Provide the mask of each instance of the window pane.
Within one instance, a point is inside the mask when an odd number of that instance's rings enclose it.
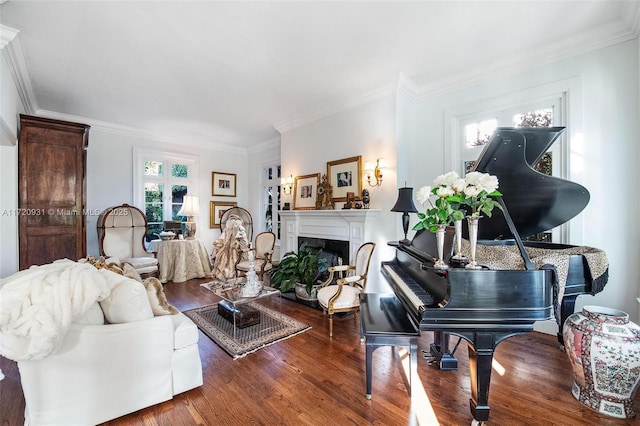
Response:
[[[182,216],[178,216],[177,212],[178,213],[182,206],[183,198],[187,193],[187,186],[181,185],[172,185],[172,203],[171,207],[172,213],[172,220],[181,220]]]
[[[553,108],[546,108],[534,111],[515,114],[513,118],[513,123],[515,127],[551,127],[553,122]]]
[[[488,142],[493,132],[497,126],[497,119],[491,119],[468,124],[465,127],[465,139],[467,148],[472,148],[484,145]]]
[[[188,178],[188,167],[187,165],[177,164],[172,164],[172,177]]]
[[[273,187],[266,187],[265,190],[266,205],[265,206],[265,230],[269,232],[273,232],[273,224],[272,203],[273,197],[272,193]]]
[[[162,162],[152,161],[145,161],[145,166],[144,175],[149,176],[163,176],[163,164]]]
[[[145,204],[152,203],[157,203],[162,204],[163,196],[163,184],[151,183],[145,183]]]

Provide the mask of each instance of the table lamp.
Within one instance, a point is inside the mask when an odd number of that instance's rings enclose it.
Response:
[[[398,198],[396,202],[391,211],[403,213],[402,218],[402,222],[404,234],[404,239],[399,243],[407,245],[411,243],[407,238],[408,228],[410,219],[409,218],[409,213],[414,213],[419,212],[413,202],[413,188],[409,187],[399,188],[399,193]]]
[[[186,222],[184,222],[184,230],[183,234],[186,239],[194,239],[196,232],[196,224],[194,220],[194,216],[200,215],[200,211],[199,200],[197,196],[185,195],[183,198],[183,203],[181,208],[177,215],[182,216],[186,216],[187,218]]]

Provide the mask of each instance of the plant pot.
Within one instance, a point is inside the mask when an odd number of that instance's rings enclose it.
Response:
[[[306,301],[317,301],[317,292],[321,285],[321,284],[314,285],[312,288],[311,295],[308,294],[306,288],[306,284],[296,283],[295,290],[296,298]]]

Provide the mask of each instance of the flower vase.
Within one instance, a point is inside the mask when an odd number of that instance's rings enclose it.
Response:
[[[615,418],[630,418],[634,416],[634,399],[640,380],[640,327],[629,320],[628,314],[618,310],[597,306],[584,306],[582,312],[576,312],[568,317],[563,326],[563,333],[565,348],[573,370],[574,382],[571,393],[579,402],[595,411]]]
[[[478,229],[478,224],[480,217],[467,216],[469,234],[470,250],[470,255],[471,255],[469,263],[464,268],[471,269],[481,269],[481,266],[477,265],[476,260],[477,237]]]
[[[434,268],[439,269],[447,269],[450,267],[443,261],[444,253],[444,243],[447,224],[437,225],[436,236],[438,254],[438,258],[434,264]]]
[[[454,220],[455,238],[456,243],[455,248],[455,253],[453,257],[452,255],[451,261],[456,263],[461,266],[464,266],[468,261],[467,257],[462,254],[462,220]]]

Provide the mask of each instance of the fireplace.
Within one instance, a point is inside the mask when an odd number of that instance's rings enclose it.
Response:
[[[304,244],[305,244],[310,248],[320,252],[320,257],[327,259],[327,266],[334,266],[339,264],[338,258],[342,258],[342,264],[345,265],[349,263],[349,241],[304,237],[298,237],[298,248]],[[325,281],[329,275],[328,271],[326,271],[320,276],[320,280]]]
[[[281,242],[284,248],[283,252],[296,251],[299,246],[299,238],[303,237],[313,239],[335,241],[340,241],[347,244],[347,255],[343,255],[343,264],[347,264],[354,257],[357,250],[363,243],[375,240],[374,235],[376,220],[380,210],[366,209],[353,209],[349,210],[303,210],[279,211],[283,224]]]

